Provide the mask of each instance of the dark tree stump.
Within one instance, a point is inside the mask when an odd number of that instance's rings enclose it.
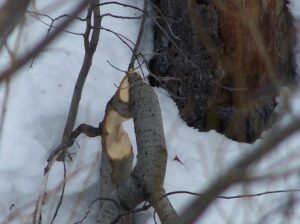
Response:
[[[155,55],[149,64],[152,73],[149,77],[150,84],[161,86],[168,91],[178,106],[182,118],[189,125],[203,131],[207,131],[213,129],[237,141],[253,142],[273,121],[273,112],[276,106],[275,97],[278,93],[278,89],[287,82],[291,82],[295,75],[292,52],[294,44],[295,34],[292,24],[292,19],[286,6],[286,1],[282,0],[196,0],[174,0],[170,1],[155,1],[156,6],[161,10],[155,28]]]

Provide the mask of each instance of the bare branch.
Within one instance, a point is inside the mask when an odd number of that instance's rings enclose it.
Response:
[[[287,193],[291,193],[300,192],[300,189],[288,189],[286,190],[281,190],[267,191],[258,193],[248,194],[243,194],[230,196],[218,195],[217,198],[220,199],[241,199],[255,197],[263,196],[268,195],[278,194]],[[173,191],[175,192],[170,192],[164,195],[164,197],[171,196],[169,195],[183,194],[187,194],[196,196],[200,196],[201,197],[205,195],[202,193],[198,193],[187,191]]]
[[[40,194],[36,203],[36,206],[34,214],[34,223],[38,224],[41,217],[41,210],[42,206],[45,196],[45,190],[47,183],[49,172],[52,166],[59,156],[68,148],[73,145],[73,144],[75,140],[80,134],[84,133],[86,136],[91,137],[95,137],[100,135],[102,126],[100,122],[98,129],[91,126],[84,124],[82,124],[72,132],[69,139],[65,142],[59,145],[50,155],[48,159],[48,163],[46,167],[44,169],[44,179],[43,190]],[[65,182],[63,184],[63,188],[61,189],[64,189]],[[64,180],[65,178],[65,172],[64,174]]]
[[[110,2],[106,2],[99,4],[99,6],[112,5],[110,4],[122,6],[126,8],[129,8],[134,9],[138,11],[142,11],[141,9],[132,5],[122,3],[115,1],[108,1]]]
[[[107,17],[109,17],[121,19],[136,20],[143,18],[140,16],[125,16],[117,15],[110,13],[106,13],[101,15],[102,18]]]
[[[52,18],[51,16],[44,14],[42,14],[28,10],[26,10],[31,16],[40,22],[44,24],[49,27],[47,31],[47,33],[46,37],[48,37],[52,28],[56,28],[55,29],[59,26],[54,25],[56,21],[57,21],[61,19],[66,17],[70,17],[70,16],[65,14],[57,17],[56,18]],[[83,36],[83,33],[78,33],[68,30],[64,29],[63,31],[70,34],[76,35]],[[40,18],[39,17],[39,16],[43,16],[51,20],[51,22],[49,23],[46,22]],[[78,17],[73,18],[76,19],[80,21],[85,21],[85,19],[82,19]]]
[[[146,19],[148,4],[148,0],[144,1],[144,11],[139,31],[136,42],[134,46],[133,53],[132,51],[132,55],[128,68],[128,72],[130,69],[134,69],[134,61],[138,59],[137,54],[139,52],[138,49],[143,36],[145,23]]]
[[[80,100],[84,84],[89,72],[90,68],[92,64],[93,57],[97,47],[99,39],[101,22],[100,12],[100,8],[94,6],[99,3],[99,0],[93,0],[89,7],[88,12],[86,18],[87,23],[86,28],[84,35],[84,39],[85,53],[84,60],[79,74],[76,82],[68,115],[67,121],[64,130],[63,136],[61,141],[62,143],[68,140],[72,131],[74,127],[77,115]],[[94,26],[97,29],[92,29],[91,20],[92,13],[93,15]],[[63,153],[59,158],[59,160],[63,160],[65,153]],[[90,35],[91,32],[91,38],[89,41]]]
[[[96,198],[98,199],[94,199],[89,205],[87,211],[86,210],[84,217],[83,215],[82,219],[74,223],[75,224],[79,224],[83,223],[83,222],[88,216],[91,211],[93,205],[97,202],[101,200],[101,198]]]
[[[280,190],[268,191],[250,194],[244,194],[228,196],[222,195],[217,196],[218,199],[232,200],[233,199],[243,199],[247,198],[265,196],[269,195],[278,194],[291,193],[300,192],[300,189],[287,189],[285,190]],[[145,203],[142,207],[125,212],[120,213],[120,216],[125,216],[130,214],[142,212],[147,210],[152,207],[153,207],[151,203]],[[185,194],[202,197],[205,194],[186,191],[175,191],[167,193],[162,197],[167,197],[173,195],[181,194]],[[157,200],[161,200],[161,198]]]
[[[55,219],[57,216],[59,210],[63,201],[64,194],[65,190],[66,182],[66,164],[64,160],[63,163],[64,173],[63,184],[61,192],[60,198],[58,203],[54,214],[52,218],[51,223],[52,224],[54,223]]]
[[[76,139],[80,134],[84,134],[88,137],[94,137],[101,136],[102,128],[102,122],[101,124],[100,122],[99,127],[93,127],[86,124],[82,124],[77,127],[70,135],[69,139],[59,145],[50,155],[47,161],[48,161],[48,165],[52,162],[50,161],[54,161],[57,159],[54,159],[55,157],[63,151],[64,151],[73,145]],[[47,166],[44,173],[48,172],[48,171],[50,167],[49,166]]]

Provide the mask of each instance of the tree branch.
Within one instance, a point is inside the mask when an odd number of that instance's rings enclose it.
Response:
[[[68,116],[64,130],[63,136],[61,142],[64,142],[68,140],[72,131],[74,127],[77,115],[80,100],[85,81],[88,75],[90,68],[92,64],[93,57],[97,47],[99,39],[101,22],[100,7],[95,7],[96,4],[99,4],[99,0],[93,0],[89,7],[88,12],[86,18],[87,23],[86,28],[84,35],[85,54],[83,63],[76,82],[69,110]],[[92,29],[91,20],[92,13],[93,15],[94,26],[97,29]],[[65,153],[62,153],[58,160],[63,160],[65,156]],[[89,41],[91,30],[92,31],[91,38]]]
[[[33,218],[33,223],[38,224],[41,217],[41,212],[44,196],[45,198],[45,188],[46,188],[50,170],[55,160],[59,160],[64,161],[66,149],[68,148],[68,144],[73,144],[74,140],[69,137],[74,137],[82,131],[87,130],[80,126],[72,136],[72,130],[73,130],[77,114],[78,108],[79,103],[84,83],[89,71],[90,67],[92,63],[93,56],[97,46],[99,38],[100,29],[93,29],[91,37],[91,40],[89,40],[90,33],[92,29],[91,20],[92,13],[94,17],[94,27],[100,27],[101,23],[100,11],[99,7],[94,7],[95,4],[99,4],[99,0],[92,0],[89,7],[87,15],[87,23],[86,30],[84,35],[85,55],[83,64],[76,83],[69,112],[68,117],[61,142],[60,146],[56,148],[49,158],[48,163],[44,171],[43,191],[41,192],[37,201],[36,207]],[[83,4],[91,1],[84,1],[78,5],[82,8],[74,10],[78,13],[71,13],[70,15],[63,24],[69,24],[66,22],[70,21],[71,22],[75,16],[80,12],[85,5]],[[53,34],[63,30],[65,26],[60,26],[62,27],[56,29],[46,40],[52,37],[53,39]]]
[[[139,46],[143,36],[144,31],[144,27],[146,19],[148,6],[148,0],[145,0],[144,3],[144,11],[142,19],[140,26],[139,32],[137,38],[132,54],[132,55],[128,68],[128,72],[130,69],[134,69],[134,63],[138,58]]]

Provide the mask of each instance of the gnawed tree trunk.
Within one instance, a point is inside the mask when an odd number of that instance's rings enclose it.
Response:
[[[263,130],[273,123],[273,112],[276,106],[275,96],[278,94],[278,90],[285,82],[290,81],[295,76],[292,53],[295,36],[291,17],[286,6],[287,1],[262,0],[174,0],[172,1],[153,1],[159,10],[158,24],[155,28],[155,49],[156,53],[150,64],[150,68],[153,74],[149,78],[151,85],[159,85],[168,91],[177,104],[182,118],[191,126],[195,127],[202,131],[214,129],[235,140],[241,141],[252,142],[258,138]]]
[[[132,114],[134,122],[138,153],[137,158],[137,163],[125,182],[119,184],[119,186],[112,191],[109,196],[109,200],[104,201],[100,210],[97,223],[110,224],[117,220],[120,223],[126,223],[122,214],[126,213],[145,200],[152,204],[159,216],[162,223],[170,223],[178,217],[167,197],[163,197],[165,193],[163,186],[166,168],[167,158],[167,153],[160,108],[157,96],[151,87],[145,83],[137,72],[131,70],[124,80],[128,78],[129,88],[119,88],[129,92],[129,108],[126,114]],[[112,156],[110,159],[114,159]]]
[[[133,154],[130,140],[126,132],[123,130],[122,123],[132,117],[129,108],[129,101],[128,80],[126,76],[122,81],[116,93],[108,103],[105,112],[105,116],[102,122],[102,142],[102,162],[101,168],[100,197],[105,198],[109,196],[111,192],[126,181],[132,169]],[[102,202],[100,206],[102,206]]]

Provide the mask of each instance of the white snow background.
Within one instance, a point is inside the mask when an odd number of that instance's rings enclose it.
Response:
[[[5,121],[1,134],[0,151],[0,223],[31,223],[32,214],[38,195],[42,189],[43,171],[50,153],[60,142],[64,127],[75,82],[83,61],[84,51],[82,36],[64,33],[34,60],[31,68],[27,64],[9,83],[9,93]],[[166,91],[156,88],[161,107],[169,155],[165,183],[166,191],[182,191],[201,192],[213,179],[247,151],[251,150],[263,140],[259,140],[253,145],[238,143],[230,140],[214,131],[200,132],[187,126],[180,118],[176,106]],[[126,71],[132,52],[120,40],[110,33],[102,30],[98,47],[82,94],[76,125],[84,123],[96,126],[102,120],[106,104],[114,93],[124,74],[111,66],[107,61]],[[101,149],[100,138],[88,138],[81,135],[72,148],[73,162],[67,162],[67,181],[64,199],[55,222],[60,224],[74,223],[84,217],[89,205],[98,195]],[[289,194],[274,194],[258,197],[232,200],[218,199],[201,220],[202,224],[246,223],[260,223],[258,219],[289,199]],[[255,170],[258,175],[284,171],[299,166],[300,147],[299,134],[295,134],[279,146],[277,151],[258,164]],[[22,34],[15,31],[9,41],[10,47],[17,55],[31,48],[40,38],[46,37],[48,26],[31,16],[27,15]],[[222,195],[231,195],[297,188],[300,183],[299,175],[292,178],[288,177],[231,188]],[[43,223],[50,223],[61,193],[56,190],[61,184],[63,179],[63,164],[57,161],[52,169],[48,185],[49,198],[43,209]],[[124,35],[135,42],[139,26],[139,21],[105,17],[102,22],[102,26]],[[53,17],[69,13],[77,1],[35,0],[38,10]],[[272,217],[265,217],[262,223],[300,223],[300,205],[283,218],[282,213],[272,213]],[[289,102],[284,102],[290,106],[290,111],[285,114],[283,122],[300,115],[300,91],[289,95]],[[128,16],[139,15],[135,10],[115,5],[108,5],[101,8],[101,13],[109,12],[117,15]],[[169,196],[172,203],[179,213],[194,197],[184,194]],[[151,23],[146,30],[146,37],[144,41],[143,52],[149,56],[152,52],[152,36]],[[153,209],[138,215],[138,223],[153,224]],[[291,11],[296,18],[300,17],[300,0],[292,0],[290,6]],[[134,148],[136,148],[132,120],[124,124]],[[84,33],[85,22],[76,21],[68,30],[79,33]],[[0,69],[5,68],[10,60],[7,52],[1,52]],[[96,216],[94,208],[83,223],[95,223]],[[143,1],[122,0],[121,2],[143,8]],[[0,105],[2,105],[6,88],[2,82],[0,90],[1,98]],[[40,19],[49,24],[51,21],[41,15]],[[20,35],[20,47],[14,49]],[[174,160],[177,155],[181,162]],[[283,93],[288,94],[286,88]]]

